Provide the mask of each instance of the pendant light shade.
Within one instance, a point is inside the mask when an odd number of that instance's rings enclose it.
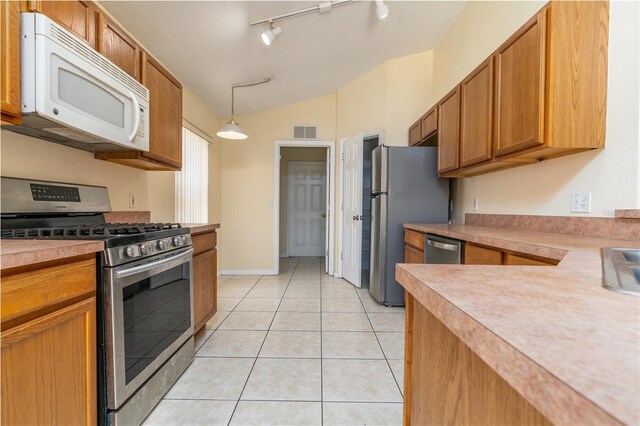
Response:
[[[217,132],[217,136],[226,139],[236,140],[240,140],[247,139],[248,136],[243,132],[236,121],[232,118],[227,121],[227,123]]]

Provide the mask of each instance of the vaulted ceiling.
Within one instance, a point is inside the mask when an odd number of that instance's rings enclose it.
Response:
[[[236,90],[236,113],[241,114],[331,93],[388,59],[432,49],[465,6],[464,1],[387,1],[391,14],[380,22],[375,15],[375,2],[360,1],[334,8],[328,13],[316,13],[277,22],[283,31],[269,48],[260,41],[260,33],[268,26],[250,27],[249,22],[319,4],[315,2],[285,1],[106,1],[101,4],[111,13],[150,51],[222,118],[230,114],[231,84],[272,76],[275,80],[262,86]]]

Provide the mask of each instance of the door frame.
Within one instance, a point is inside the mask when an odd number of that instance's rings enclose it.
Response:
[[[322,165],[326,168],[326,162],[310,161],[290,161],[288,164],[287,187],[286,186],[287,196],[287,203],[286,207],[287,211],[287,233],[286,250],[287,256],[290,256],[291,248],[291,239],[292,219],[292,209],[290,187],[291,181],[291,172],[292,166],[309,165]],[[325,191],[329,190],[328,189],[328,177],[324,176]],[[326,242],[326,236],[327,230],[326,228],[324,237]],[[326,227],[327,223],[325,223],[325,229]],[[326,195],[325,197],[325,203],[326,201]],[[325,247],[325,251],[328,249]],[[326,206],[325,209],[326,212]]]
[[[342,254],[344,250],[343,244],[344,212],[343,208],[344,204],[344,183],[343,179],[344,173],[344,141],[355,135],[352,136],[340,138],[340,156],[338,161],[340,162],[340,170],[339,199],[337,203],[339,207],[337,217],[338,236],[337,246],[339,249],[339,255],[337,259],[337,264],[335,270],[335,277],[343,277],[343,258]],[[383,133],[380,129],[375,131],[367,132],[363,132],[363,140],[372,137],[378,137],[378,144],[379,146],[384,144],[383,137]]]
[[[327,270],[329,275],[334,275],[335,242],[334,239],[335,221],[334,214],[335,210],[331,202],[335,202],[335,192],[336,188],[335,181],[335,141],[327,140],[276,140],[274,143],[274,198],[273,206],[274,238],[274,268],[275,274],[279,274],[280,243],[279,239],[280,233],[280,174],[281,148],[286,147],[305,147],[328,148],[331,161],[329,165],[329,172],[327,190],[330,202],[327,206],[327,215],[328,225],[325,230],[329,233],[328,256],[328,261]]]

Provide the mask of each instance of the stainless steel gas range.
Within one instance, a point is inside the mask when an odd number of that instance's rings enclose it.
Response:
[[[189,229],[176,224],[106,224],[103,213],[111,211],[107,189],[102,187],[2,177],[2,239],[64,239],[103,240],[106,249],[97,255],[98,373],[98,424],[140,424],[157,403],[192,361],[194,352],[193,329],[192,247]]]

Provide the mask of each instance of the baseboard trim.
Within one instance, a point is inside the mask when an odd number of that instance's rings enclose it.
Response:
[[[220,274],[223,275],[278,275],[277,271],[273,269],[264,269],[262,270],[222,270]]]

